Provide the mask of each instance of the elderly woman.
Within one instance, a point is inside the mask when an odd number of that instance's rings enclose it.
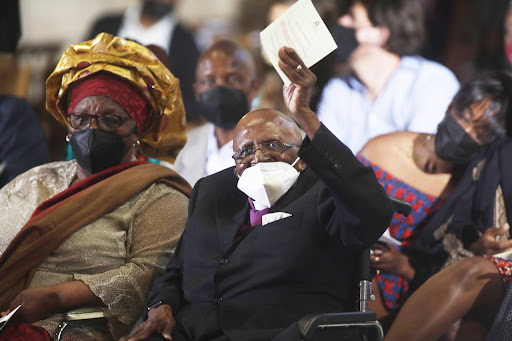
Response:
[[[50,163],[33,169],[17,177],[0,191],[0,301],[1,311],[11,310],[21,304],[13,319],[16,323],[2,332],[2,338],[44,340],[54,333],[65,312],[76,307],[104,305],[109,313],[109,332],[88,336],[83,329],[70,334],[72,340],[89,339],[108,340],[127,333],[144,305],[145,297],[154,277],[163,270],[171,255],[185,224],[190,186],[177,174],[165,167],[133,161],[138,150],[148,156],[173,161],[186,140],[184,110],[178,81],[150,50],[136,43],[106,34],[100,34],[95,39],[69,47],[47,81],[47,109],[61,123],[68,127],[68,137],[77,161]]]

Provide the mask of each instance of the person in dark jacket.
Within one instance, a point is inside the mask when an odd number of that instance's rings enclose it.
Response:
[[[0,95],[0,188],[4,186],[18,175],[36,166],[49,162],[49,157],[47,144],[45,135],[36,114],[29,104],[23,99],[9,95]]]
[[[163,48],[168,55],[168,66],[170,70],[179,80],[186,112],[187,122],[199,121],[199,114],[192,87],[195,80],[195,69],[199,54],[197,46],[192,35],[178,20],[172,11],[178,0],[141,0],[140,4],[128,8],[124,14],[106,15],[98,19],[94,24],[88,36],[91,39],[101,32],[108,33],[125,38],[134,40],[144,45],[154,44]]]
[[[308,313],[351,310],[350,286],[353,281],[356,255],[377,240],[387,227],[395,209],[370,168],[362,165],[345,145],[334,136],[319,120],[309,105],[316,78],[292,49],[284,47],[279,52],[280,66],[293,83],[282,91],[291,117],[271,109],[260,109],[249,113],[242,118],[235,129],[234,154],[235,166],[202,179],[196,183],[190,202],[187,224],[174,258],[167,266],[165,275],[155,282],[147,301],[148,311],[144,321],[122,340],[211,340],[299,340],[297,321]],[[303,141],[299,127],[307,134]]]

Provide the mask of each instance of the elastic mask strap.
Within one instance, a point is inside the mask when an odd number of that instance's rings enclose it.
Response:
[[[293,163],[291,165],[293,168],[294,166],[300,159],[300,157],[297,157]]]

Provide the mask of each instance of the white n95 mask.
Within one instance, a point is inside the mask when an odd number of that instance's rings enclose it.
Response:
[[[249,197],[253,199],[255,209],[260,210],[270,207],[290,189],[297,180],[300,174],[293,166],[299,161],[298,157],[291,165],[285,162],[261,162],[251,167],[247,168],[239,179],[237,187]]]

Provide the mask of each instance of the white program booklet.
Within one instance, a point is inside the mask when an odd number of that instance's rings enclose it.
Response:
[[[389,229],[386,229],[386,230],[383,234],[379,239],[379,242],[381,242],[394,245],[397,246],[401,246],[401,242],[390,235]]]
[[[299,0],[260,33],[261,42],[265,53],[287,87],[291,82],[278,65],[279,58],[278,53],[279,49],[284,46],[293,48],[308,68],[315,64],[337,48],[337,46],[331,34],[310,0]]]
[[[494,257],[499,258],[510,260],[512,261],[512,250],[507,250],[509,251],[506,251],[499,253],[493,255]]]
[[[21,307],[21,305],[19,305],[8,314],[0,319],[0,331],[2,330],[7,323],[12,317]]]

